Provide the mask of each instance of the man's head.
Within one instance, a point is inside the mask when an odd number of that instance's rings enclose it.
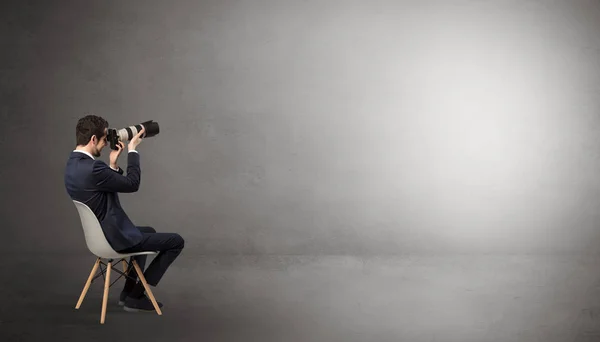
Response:
[[[76,136],[77,148],[88,152],[95,157],[100,157],[101,151],[107,143],[108,121],[101,117],[94,115],[88,115],[79,119],[76,128]]]

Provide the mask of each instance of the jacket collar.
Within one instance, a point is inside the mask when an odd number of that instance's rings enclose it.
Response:
[[[76,149],[71,152],[76,153],[82,153],[86,155],[92,159],[92,160],[96,160],[95,159],[91,154],[86,151],[80,150],[78,150]]]

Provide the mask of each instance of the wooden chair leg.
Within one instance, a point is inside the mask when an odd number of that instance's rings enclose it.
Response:
[[[125,273],[127,273],[127,266],[128,268],[127,261],[124,259],[122,259],[123,269],[123,273],[127,274]]]
[[[99,323],[104,324],[105,320],[107,304],[108,297],[110,284],[110,275],[112,266],[112,262],[108,262],[106,272],[104,291],[102,306],[101,319]]]
[[[132,261],[137,273],[139,278],[143,285],[158,315],[162,315],[162,312],[148,284],[147,283],[142,271],[136,260],[132,260]]]
[[[92,269],[88,278],[84,286],[82,293],[81,293],[78,301],[75,308],[79,309],[88,291],[91,284],[92,280],[98,269],[100,264],[101,259],[97,258]]]

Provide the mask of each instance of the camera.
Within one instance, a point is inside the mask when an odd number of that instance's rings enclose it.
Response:
[[[109,128],[107,134],[107,140],[110,144],[110,148],[117,151],[117,144],[121,141],[130,141],[144,126],[145,131],[141,138],[153,137],[159,133],[159,127],[158,123],[153,121],[154,120],[149,120],[140,124],[118,129],[113,128]]]

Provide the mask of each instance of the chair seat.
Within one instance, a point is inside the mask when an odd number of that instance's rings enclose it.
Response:
[[[141,255],[154,255],[160,253],[157,251],[141,251],[143,252],[122,253],[111,253],[100,255],[95,255],[98,257],[106,259],[118,259]]]

